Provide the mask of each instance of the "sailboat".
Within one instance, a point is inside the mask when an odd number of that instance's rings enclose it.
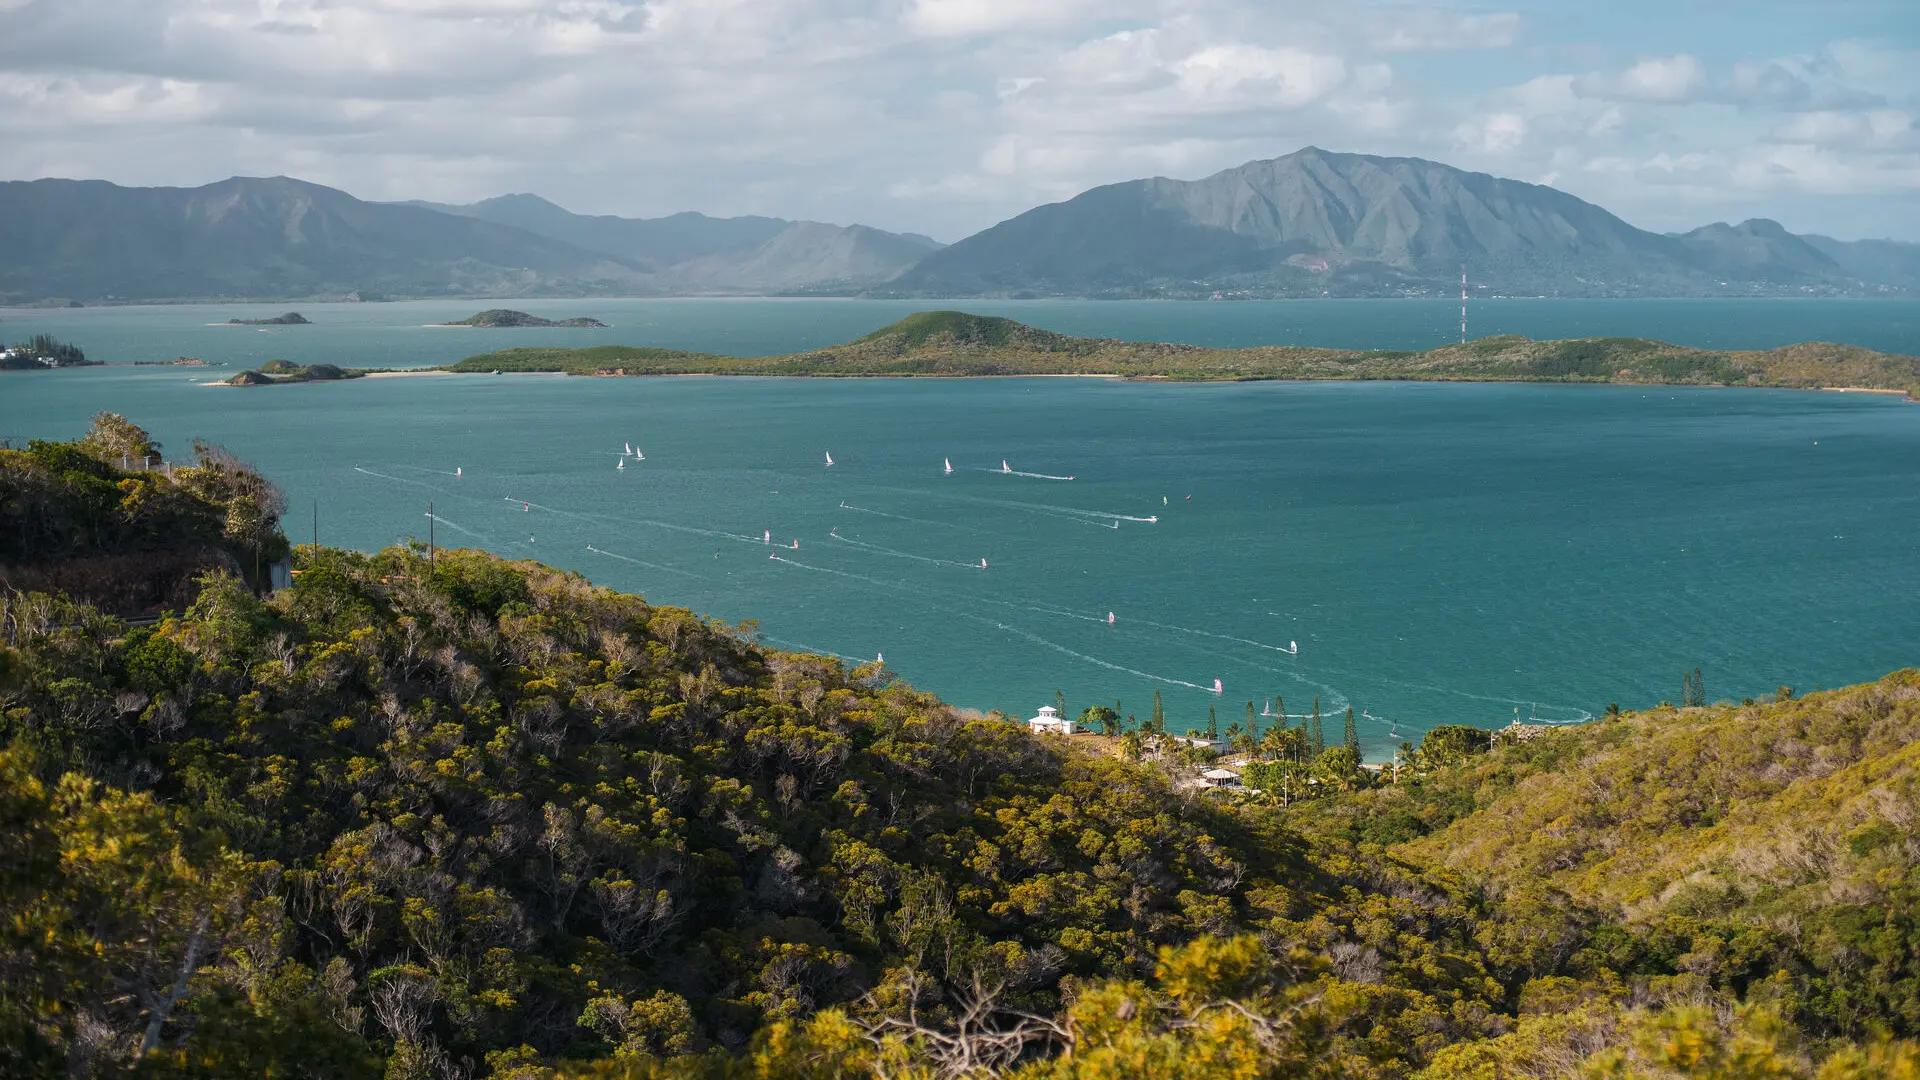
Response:
[[[983,557],[980,563],[980,569],[988,569],[988,564],[987,560]]]
[[[1293,655],[1297,655],[1298,651],[1297,641],[1290,640],[1289,649],[1289,653]]]
[[[1004,474],[1010,474],[1012,471],[1006,459],[1003,459],[1001,472]]]
[[[1157,523],[1157,515],[1150,515],[1148,519],[1148,523]]]
[[[833,466],[835,463],[830,452],[825,452],[825,465],[829,467]]]
[[[530,503],[523,502],[523,512],[530,512]]]
[[[1109,611],[1106,622],[1110,625],[1115,624],[1115,612]]]
[[[636,449],[633,451],[633,455],[636,461],[644,461],[644,453]]]
[[[1213,692],[1217,695],[1223,694],[1223,686],[1222,682],[1219,678],[1215,678],[1213,685]]]
[[[944,474],[950,474],[954,471],[950,461],[950,458],[943,458]]]
[[[763,544],[770,544],[771,538],[770,530],[765,530],[763,533]]]
[[[1262,717],[1270,717],[1273,715],[1272,710],[1272,702],[1270,698],[1266,700],[1265,705],[1261,714]]]
[[[877,652],[875,663],[884,664],[884,652]]]
[[[462,468],[457,465],[456,470],[454,475],[458,478],[462,476]]]
[[[1168,501],[1167,497],[1163,495],[1163,506],[1168,505]]]
[[[795,550],[799,549],[799,544],[797,538],[792,541],[790,549]]]
[[[634,452],[631,443],[626,443],[624,446],[624,454],[631,456]]]

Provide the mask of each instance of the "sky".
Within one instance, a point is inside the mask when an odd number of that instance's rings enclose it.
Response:
[[[1420,158],[1562,188],[1657,232],[1761,216],[1803,233],[1920,240],[1920,0],[1702,0],[1403,4],[1276,0],[0,0],[0,179],[99,178],[130,185],[198,185],[233,175],[292,175],[371,199],[467,202],[509,192],[534,192],[577,212],[647,217],[687,210],[859,223],[952,241],[1032,207],[1102,184],[1155,175],[1188,179],[1306,147]]]

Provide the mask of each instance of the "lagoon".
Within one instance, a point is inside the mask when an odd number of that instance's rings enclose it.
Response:
[[[1871,679],[1920,657],[1920,408],[1892,398],[1777,391],[1622,387],[1422,384],[1142,384],[1070,379],[902,380],[423,378],[246,390],[195,385],[231,371],[112,367],[0,375],[0,437],[74,437],[98,409],[119,410],[151,428],[173,454],[206,437],[255,462],[289,491],[288,533],[303,541],[317,508],[321,541],[364,549],[426,533],[431,502],[436,538],[578,570],[597,582],[729,620],[756,619],[769,643],[872,660],[957,704],[1027,713],[1062,691],[1073,711],[1099,701],[1145,717],[1158,690],[1175,730],[1240,720],[1278,694],[1296,715],[1318,697],[1332,733],[1351,704],[1370,758],[1438,723],[1564,720],[1678,697],[1681,672],[1699,664],[1713,699]],[[270,357],[361,366],[425,366],[504,345],[615,341],[751,354],[794,350],[851,338],[920,305],[835,301],[516,301],[543,316],[600,316],[613,331],[422,329],[487,305],[297,305],[317,325],[271,334],[205,324],[295,305],[236,305],[3,313],[0,338],[50,331],[111,362],[192,354],[248,367]],[[1697,345],[1749,348],[1820,336],[1916,353],[1914,304],[1518,301],[1483,306],[1536,336],[1637,331]],[[1068,332],[1239,345],[1289,325],[1304,343],[1425,347],[1445,305],[1332,300],[1323,304],[964,304]],[[995,474],[1003,457],[1014,469],[1073,481]],[[628,441],[647,458],[615,469]]]

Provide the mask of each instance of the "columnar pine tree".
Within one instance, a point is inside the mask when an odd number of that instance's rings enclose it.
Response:
[[[1218,737],[1218,725],[1215,707],[1210,703],[1206,731],[1206,735],[1209,740],[1216,740]]]
[[[1346,748],[1352,751],[1357,755],[1360,750],[1356,724],[1353,710],[1350,705],[1345,711],[1344,744]]]
[[[1256,713],[1252,701],[1246,703],[1247,726],[1250,733],[1258,740],[1260,732]]]
[[[1063,691],[1056,688],[1055,707],[1059,714],[1064,718],[1067,714],[1066,703]]]
[[[1316,695],[1313,700],[1308,731],[1310,746],[1310,757],[1316,760],[1325,749],[1324,737],[1318,697]]]
[[[1150,718],[1150,722],[1154,728],[1163,728],[1165,720],[1160,691],[1155,690]]]
[[[1683,672],[1683,691],[1681,703],[1683,707],[1703,707],[1706,703],[1702,674],[1700,669],[1697,665],[1691,672]]]

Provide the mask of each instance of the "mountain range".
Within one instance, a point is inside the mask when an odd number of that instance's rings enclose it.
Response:
[[[1870,246],[1798,237],[1770,220],[1711,225],[1682,234],[1654,234],[1558,189],[1461,170],[1422,159],[1332,153],[1310,147],[1277,159],[1252,162],[1193,182],[1156,178],[1102,186],[1060,203],[1038,207],[931,255],[888,286],[903,295],[1089,295],[1128,296],[1444,294],[1457,287],[1463,266],[1478,286],[1497,293],[1602,296],[1815,293],[1860,293],[1913,288],[1920,273],[1920,245],[1885,243]]]
[[[1449,295],[1458,288],[1463,265],[1480,295],[1641,296],[1908,296],[1920,294],[1920,243],[1797,235],[1764,218],[1664,234],[1638,229],[1607,211],[1559,190],[1416,159],[1333,153],[1312,147],[1191,181],[1151,178],[1097,187],[1066,201],[1040,206],[946,247],[919,234],[756,216],[717,218],[689,212],[649,220],[575,214],[533,194],[512,194],[466,205],[367,202],[340,191],[284,177],[234,178],[197,188],[127,188],[100,181],[44,180],[0,183],[0,303],[228,298],[808,294],[944,297],[990,296],[1204,297]]]
[[[861,225],[846,226],[755,216],[716,218],[690,211],[654,219],[577,215],[532,194],[511,194],[468,205],[411,203],[446,213],[510,226],[617,259],[647,271],[656,286],[697,291],[785,291],[862,285],[891,279],[943,245],[922,235],[891,233]]]

